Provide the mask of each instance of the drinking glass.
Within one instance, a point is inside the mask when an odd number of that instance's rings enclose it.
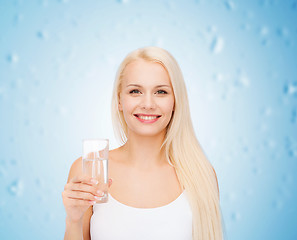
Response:
[[[82,158],[83,166],[83,174],[98,180],[97,186],[104,194],[100,199],[95,202],[98,203],[104,203],[108,201],[108,163],[109,143],[109,139],[84,139],[83,142],[83,154]]]

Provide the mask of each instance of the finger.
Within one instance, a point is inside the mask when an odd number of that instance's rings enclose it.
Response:
[[[75,183],[83,183],[91,185],[96,185],[98,184],[98,180],[95,179],[91,177],[83,175],[79,175],[81,176],[76,176],[70,180],[70,182]]]
[[[84,192],[93,194],[94,195],[101,196],[103,195],[103,191],[100,190],[96,187],[81,183],[75,183],[77,184],[73,184],[68,187],[67,190],[72,191]]]
[[[108,183],[108,187],[110,187],[112,183],[112,179],[109,179]]]
[[[70,199],[86,200],[91,201],[95,201],[100,200],[102,196],[97,196],[90,193],[85,192],[71,191],[69,192],[67,192],[63,195],[66,195],[64,196]]]
[[[69,203],[69,206],[88,206],[93,205],[97,202],[95,201],[84,200],[78,199],[74,199],[70,198],[68,199]]]

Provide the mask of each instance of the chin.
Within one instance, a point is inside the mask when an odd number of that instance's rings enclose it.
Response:
[[[160,135],[165,135],[166,131],[166,129],[162,130],[164,131],[133,131],[133,135],[135,135],[145,137],[156,137]]]

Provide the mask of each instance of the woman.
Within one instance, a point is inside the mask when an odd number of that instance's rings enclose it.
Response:
[[[113,122],[116,134],[120,137],[122,145],[118,148],[110,151],[109,168],[109,176],[113,179],[113,183],[109,185],[109,199],[107,203],[94,205],[94,201],[101,195],[97,191],[95,182],[82,176],[81,164],[82,158],[77,159],[73,164],[69,172],[68,182],[62,195],[67,217],[66,224],[65,239],[172,239],[219,240],[223,239],[218,185],[215,171],[203,152],[195,135],[190,117],[186,88],[181,71],[176,61],[166,50],[156,47],[144,47],[136,50],[127,55],[118,70],[115,81],[112,102],[112,108]]]

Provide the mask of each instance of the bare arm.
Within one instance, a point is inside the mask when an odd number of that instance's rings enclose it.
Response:
[[[64,240],[90,240],[90,219],[92,215],[92,211],[93,209],[91,205],[86,211],[83,216],[83,218],[77,221],[74,221],[66,217],[66,226]],[[82,160],[83,159],[79,158],[72,165],[69,174],[67,183],[76,176],[78,176],[82,174]]]
[[[90,240],[90,220],[93,213],[93,205],[98,198],[102,197],[104,193],[97,188],[98,181],[89,177],[82,175],[82,158],[78,158],[72,165],[69,174],[67,183],[62,194],[63,199],[63,203],[67,214],[66,221],[66,226],[65,231],[64,240]],[[112,183],[111,179],[109,179],[108,187],[110,187]]]
[[[90,234],[90,221],[92,214],[92,207],[90,207],[86,212],[84,215],[83,220],[79,222],[73,222],[69,221],[66,217],[66,227],[64,239],[65,240],[71,239],[76,240],[89,240],[91,239]]]

